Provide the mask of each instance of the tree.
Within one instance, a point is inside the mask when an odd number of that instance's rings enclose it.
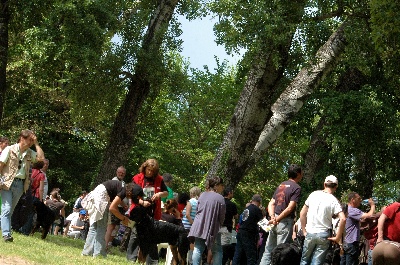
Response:
[[[162,0],[159,3],[152,17],[148,28],[143,40],[142,49],[138,54],[135,70],[131,77],[126,97],[115,119],[110,135],[110,140],[105,150],[103,159],[97,180],[100,183],[114,176],[115,170],[120,164],[126,163],[128,154],[132,147],[135,134],[138,116],[143,104],[150,92],[152,83],[151,77],[154,72],[154,68],[161,64],[160,57],[160,48],[163,37],[168,27],[169,22],[171,19],[178,0]]]
[[[8,34],[9,12],[9,0],[1,0],[0,5],[0,125],[1,123],[1,119],[3,115],[3,112],[7,82],[6,81],[6,73],[8,53]]]

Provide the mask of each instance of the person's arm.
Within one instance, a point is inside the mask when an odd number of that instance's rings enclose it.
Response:
[[[304,236],[308,235],[307,234],[306,227],[307,220],[308,206],[306,205],[304,205],[300,213],[300,219],[301,227],[303,235]]]
[[[192,218],[190,214],[192,209],[192,206],[188,200],[186,207],[186,217],[191,225],[192,223],[193,225],[194,220]]]
[[[342,212],[341,212],[337,215],[339,215],[339,223],[336,235],[335,237],[331,237],[327,239],[330,240],[337,243],[337,244],[341,245],[342,237],[345,227],[346,219],[345,214]]]
[[[168,191],[163,191],[161,192],[155,193],[152,198],[152,201],[154,201],[168,196]]]
[[[293,226],[292,240],[295,240],[293,239],[297,238],[298,227],[298,223],[296,221]]]
[[[65,219],[65,207],[63,207],[60,211],[60,215],[64,217]]]
[[[5,163],[1,162],[0,163],[0,171],[1,173],[5,165]]]
[[[35,145],[37,155],[36,153],[36,160],[44,160],[45,156],[44,157],[44,153],[38,142],[37,138],[35,134],[33,134],[34,145]]]
[[[39,200],[42,201],[43,201],[44,185],[44,181],[40,181],[39,188]]]
[[[272,197],[268,205],[268,213],[270,217],[269,225],[270,224],[276,224],[275,217],[275,199],[273,198]]]
[[[122,202],[121,198],[118,196],[117,195],[111,203],[109,209],[111,213],[115,215],[118,219],[122,220],[123,224],[127,226],[129,223],[129,218],[120,213],[118,209],[118,205]]]
[[[378,226],[377,224],[378,230],[378,237],[376,243],[377,244],[384,240],[383,237],[384,225],[387,218],[387,216],[383,213],[382,213],[378,220]]]
[[[361,217],[361,219],[364,218],[372,216],[375,212],[375,203],[372,198],[369,198],[368,204],[370,205],[370,211],[366,213],[363,213]]]
[[[285,210],[280,213],[282,214],[278,214],[280,215],[276,217],[276,222],[280,222],[283,219],[290,215],[296,208],[297,203],[294,201],[290,201],[289,205],[287,206]]]

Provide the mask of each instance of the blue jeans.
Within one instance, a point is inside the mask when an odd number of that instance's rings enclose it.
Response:
[[[340,264],[343,265],[357,265],[359,262],[359,258],[360,252],[359,247],[359,243],[360,242],[356,241],[352,243],[345,243],[343,244],[344,254],[341,258]]]
[[[0,194],[2,198],[1,213],[0,218],[1,218],[1,222],[2,236],[11,235],[11,217],[17,204],[23,193],[24,180],[14,179],[11,185],[9,190],[1,190]]]
[[[372,251],[374,251],[370,249],[369,251],[368,249],[368,265],[372,265],[373,264],[372,259]]]
[[[201,264],[202,254],[206,248],[205,239],[199,238],[196,237],[195,240],[193,253],[192,257],[193,265],[199,265]],[[212,250],[213,258],[213,265],[222,265],[222,252],[221,239],[221,235],[222,234],[218,233],[215,241],[213,244]]]
[[[271,254],[273,249],[278,245],[282,243],[287,243],[291,241],[292,240],[293,224],[294,220],[292,219],[294,218],[286,217],[279,222],[277,226],[275,226],[270,230],[268,238],[265,246],[265,250],[259,265],[270,265],[271,263]]]
[[[313,234],[307,233],[304,243],[301,261],[300,265],[317,265],[324,264],[325,258],[331,242],[327,239],[329,235],[327,231],[323,233],[319,233]]]
[[[103,218],[97,221],[90,225],[85,244],[81,255],[87,256],[91,256],[95,257],[101,255],[105,257],[107,256],[106,250],[106,246],[105,237],[107,227],[109,207],[107,207],[103,215]]]

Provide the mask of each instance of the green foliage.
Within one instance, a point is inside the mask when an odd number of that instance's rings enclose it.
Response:
[[[151,101],[147,102],[138,126],[138,134],[135,147],[132,153],[136,166],[133,168],[137,168],[149,157],[153,157],[159,160],[162,172],[168,172],[173,174],[178,178],[182,178],[185,185],[180,187],[175,186],[177,191],[188,191],[191,186],[197,185],[206,173],[214,155],[214,151],[218,148],[227,124],[239,93],[239,89],[234,82],[234,69],[229,69],[225,63],[219,64],[215,73],[208,71],[203,72],[191,68],[191,77],[187,74],[189,70],[180,59],[176,57],[169,62],[170,74],[162,85],[162,89]]]
[[[376,49],[384,62],[385,67],[387,67],[389,76],[393,74],[393,70],[398,73],[395,69],[398,67],[398,63],[400,59],[400,19],[399,12],[400,4],[398,1],[382,0],[370,0],[371,16],[371,28],[372,30],[371,35]]]

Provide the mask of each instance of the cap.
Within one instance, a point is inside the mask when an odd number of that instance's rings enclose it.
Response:
[[[337,178],[333,175],[330,175],[326,177],[324,183],[333,183],[338,184],[338,182]]]
[[[84,215],[86,215],[87,211],[86,213],[86,210],[82,209],[83,210],[80,210],[79,214]]]
[[[254,196],[253,194],[252,201],[259,202],[261,203],[262,199],[260,195],[259,194],[255,194]]]

